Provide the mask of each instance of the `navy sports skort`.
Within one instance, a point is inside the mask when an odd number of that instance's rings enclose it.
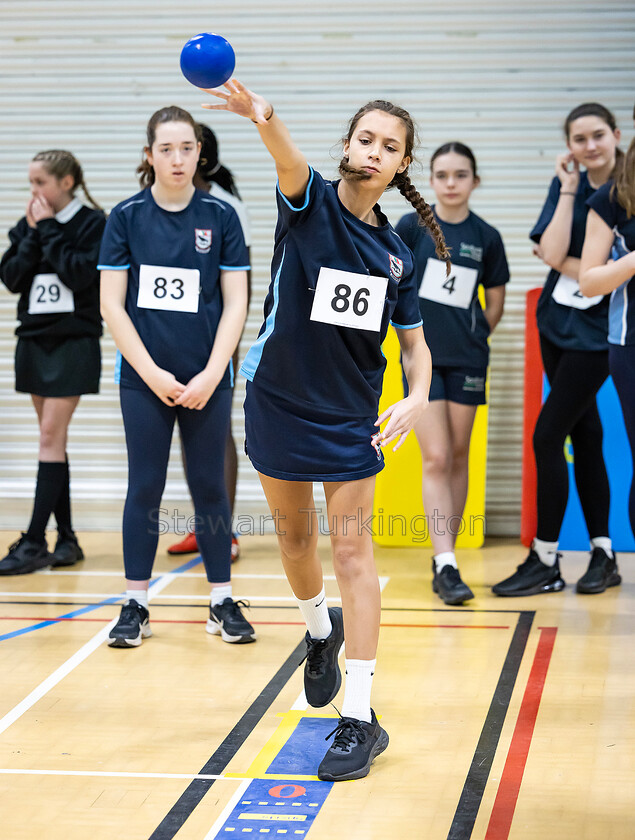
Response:
[[[300,408],[295,404],[260,388],[252,382],[247,382],[245,405],[245,451],[257,471],[273,478],[292,481],[331,481],[336,482],[362,479],[376,474],[384,468],[383,453],[377,453],[370,440],[379,429],[374,425],[377,417],[344,419],[340,416],[307,406]]]

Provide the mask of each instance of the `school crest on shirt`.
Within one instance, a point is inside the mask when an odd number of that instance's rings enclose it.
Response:
[[[403,274],[403,261],[389,253],[390,265],[390,274],[393,279],[398,282],[401,278]]]
[[[198,253],[206,254],[210,252],[212,239],[212,229],[201,229],[195,228],[195,248]]]

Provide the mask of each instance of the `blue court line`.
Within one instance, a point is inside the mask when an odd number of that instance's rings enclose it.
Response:
[[[61,620],[74,618],[83,614],[99,609],[104,606],[117,603],[126,596],[124,592],[119,595],[105,599],[94,604],[69,612],[50,620],[40,622],[34,625],[4,634],[0,635],[0,641],[3,641],[60,623]],[[202,562],[202,558],[198,555],[167,574],[179,574],[187,571]],[[161,575],[150,581],[149,586],[150,588],[165,576]]]

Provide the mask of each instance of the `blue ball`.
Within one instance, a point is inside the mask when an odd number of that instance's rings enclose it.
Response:
[[[232,75],[235,65],[235,56],[233,48],[225,38],[214,33],[207,32],[199,34],[188,40],[182,49],[180,57],[180,64],[181,70],[186,79],[194,85],[200,88],[215,88],[225,83]]]

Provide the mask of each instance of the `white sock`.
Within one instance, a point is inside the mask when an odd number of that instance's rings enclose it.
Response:
[[[372,684],[376,663],[376,659],[368,660],[345,659],[346,676],[344,701],[341,712],[342,717],[350,717],[371,723],[370,699]]]
[[[454,551],[447,551],[434,556],[435,566],[437,572],[441,571],[444,566],[448,565],[458,569]]]
[[[216,606],[223,602],[227,597],[232,598],[232,585],[230,584],[219,586],[213,586],[211,590],[210,600],[212,606]]]
[[[552,567],[555,564],[557,557],[558,542],[549,542],[534,538],[532,545],[532,547],[538,555],[540,560],[545,564]]]
[[[612,548],[612,542],[611,538],[602,536],[591,539],[590,544],[591,552],[595,547],[600,548],[604,550],[609,557],[609,558],[614,559],[614,554]]]
[[[313,639],[325,639],[331,634],[332,626],[325,595],[324,585],[319,594],[313,598],[306,600],[301,600],[296,597],[296,601],[306,623],[309,634]]]
[[[148,589],[128,589],[126,592],[126,600],[134,600],[142,606],[148,609]]]

